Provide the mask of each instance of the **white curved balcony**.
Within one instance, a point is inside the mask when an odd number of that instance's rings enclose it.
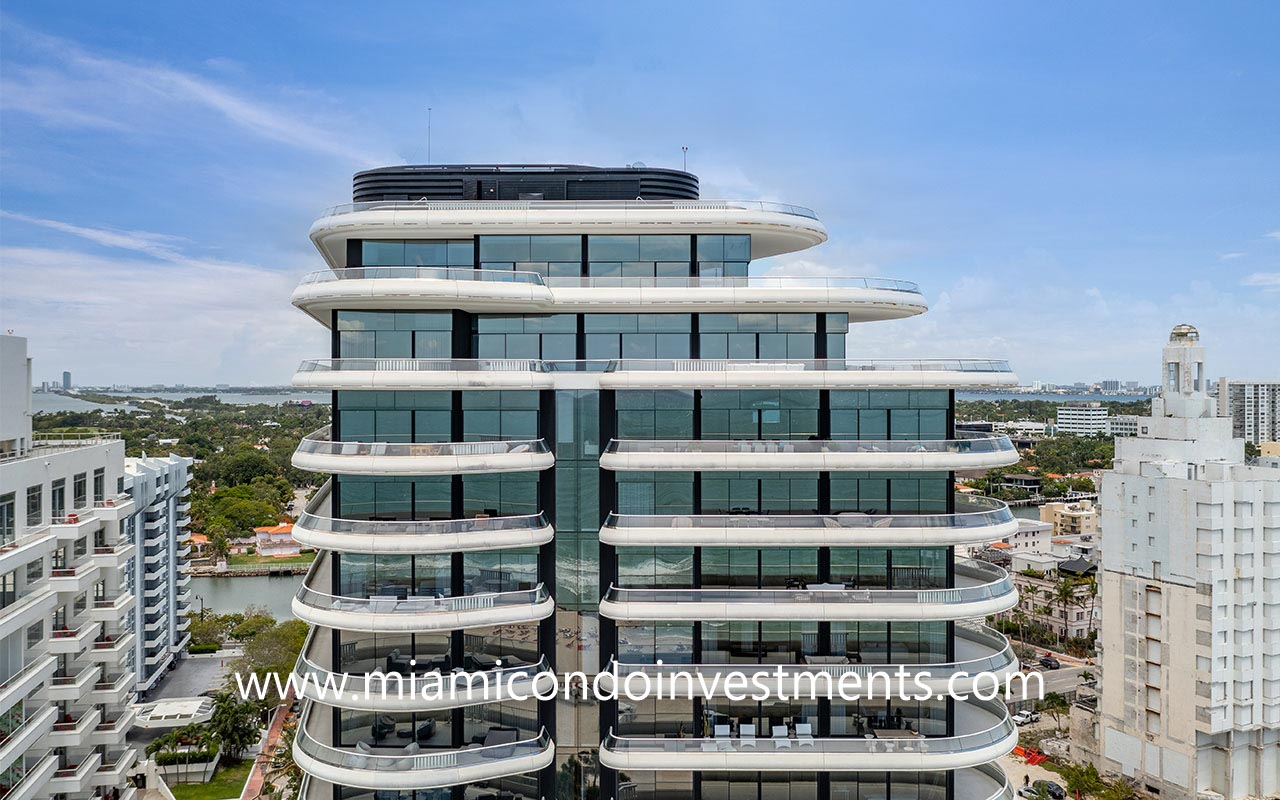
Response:
[[[403,712],[445,709],[512,700],[528,700],[536,689],[543,692],[549,691],[555,680],[544,657],[535,664],[516,664],[483,671],[450,671],[430,670],[425,667],[408,675],[395,672],[333,672],[324,665],[330,661],[322,647],[312,646],[313,639],[328,644],[329,638],[313,629],[294,669],[299,678],[301,696],[323,705],[356,710]]]
[[[1007,571],[984,562],[962,561],[955,564],[955,588],[919,589],[870,589],[848,588],[841,584],[813,584],[803,589],[741,588],[636,588],[611,586],[599,604],[600,615],[619,621],[645,621],[752,620],[775,621],[807,620],[824,621],[940,621],[976,618],[1009,610],[1017,604],[1017,592]]]
[[[751,234],[753,258],[762,258],[807,249],[827,240],[826,230],[812,210],[794,205],[755,200],[703,199],[695,200],[631,200],[383,201],[346,204],[329,208],[311,226],[310,237],[332,267],[345,264],[347,239],[453,239],[495,234],[517,235],[605,233],[616,234]]]
[[[349,787],[379,789],[426,789],[481,781],[540,770],[554,761],[554,743],[545,728],[534,738],[449,750],[418,749],[412,744],[401,747],[340,748],[332,746],[332,726],[310,721],[312,707],[309,703],[294,739],[293,752],[295,763],[306,773],[327,782]]]
[[[1019,460],[1018,453],[1006,435],[987,435],[949,440],[611,440],[599,459],[601,468],[617,471],[878,471],[948,471],[988,469],[1011,465]]]
[[[291,380],[294,387],[323,390],[374,389],[439,390],[490,389],[552,389],[554,382],[545,362],[531,359],[435,359],[341,358],[303,361]]]
[[[842,276],[818,277],[801,276],[543,277],[538,272],[452,267],[398,266],[351,266],[307,274],[292,294],[292,303],[324,324],[331,324],[331,312],[336,309],[460,309],[476,313],[605,313],[636,312],[691,313],[753,311],[773,313],[847,313],[852,322],[902,318],[922,314],[928,307],[916,284],[889,278]]]
[[[961,622],[956,625],[956,660],[952,662],[906,663],[854,663],[851,658],[832,656],[798,657],[802,663],[665,663],[615,662],[612,666],[619,682],[634,673],[646,674],[653,681],[662,676],[664,686],[683,685],[688,678],[674,676],[685,674],[695,677],[690,683],[695,694],[702,697],[722,696],[725,692],[724,679],[731,674],[743,674],[751,683],[752,691],[765,686],[773,695],[794,697],[809,691],[812,686],[835,695],[842,679],[851,687],[854,674],[858,677],[860,690],[871,696],[883,689],[882,679],[870,680],[872,675],[885,674],[896,675],[900,667],[906,675],[908,690],[913,692],[921,684],[937,694],[951,690],[967,694],[974,690],[974,678],[979,672],[996,674],[1003,684],[1004,678],[1018,671],[1019,662],[1008,639],[994,630],[982,625]]]
[[[542,583],[530,589],[451,596],[385,596],[355,597],[331,594],[328,587],[327,557],[321,557],[315,562],[292,600],[292,608],[295,616],[312,624],[352,631],[371,632],[418,632],[459,629],[537,621],[551,615],[555,605]]]
[[[996,541],[1017,531],[1018,523],[1006,503],[995,499],[968,495],[955,495],[955,513],[911,513],[869,514],[850,512],[827,515],[794,514],[790,515],[737,515],[733,514],[647,515],[609,514],[600,531],[600,542],[616,546],[709,546],[798,547],[859,546],[877,547],[974,545]]]
[[[1006,361],[971,359],[879,360],[818,359],[619,359],[600,378],[601,389],[733,389],[788,388],[823,389],[898,388],[938,389],[1007,387],[1017,385],[1017,378]]]
[[[619,770],[683,771],[700,770],[731,771],[925,771],[975,768],[988,763],[1010,752],[1017,743],[1017,730],[1002,702],[971,699],[955,703],[955,735],[946,737],[907,736],[888,738],[817,737],[813,738],[665,738],[607,735],[598,754],[602,765]]]
[[[330,428],[326,427],[302,439],[293,455],[292,464],[297,468],[313,472],[362,475],[449,475],[463,473],[491,473],[545,470],[554,465],[554,457],[548,449],[544,440],[492,440],[472,442],[428,443],[338,442],[329,440]]]

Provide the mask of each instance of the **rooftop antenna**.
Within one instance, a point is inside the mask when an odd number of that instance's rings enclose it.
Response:
[[[432,164],[431,149],[432,127],[432,107],[428,107],[428,125],[427,148],[427,163]]]
[[[688,146],[681,146],[682,154],[682,171],[687,171],[687,160]]]

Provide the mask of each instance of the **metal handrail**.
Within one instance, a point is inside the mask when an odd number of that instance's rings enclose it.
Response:
[[[331,430],[329,425],[304,437],[298,445],[296,452],[328,455],[412,457],[445,456],[482,456],[532,452],[540,454],[549,452],[544,439],[493,439],[481,441],[428,443],[392,442],[367,442],[333,441],[328,438]]]
[[[620,454],[637,453],[746,453],[770,454],[789,453],[961,453],[1014,451],[1014,446],[1006,435],[980,435],[960,439],[920,440],[761,440],[750,439],[734,440],[611,440],[603,452]]]
[[[817,215],[813,210],[800,206],[776,202],[753,200],[636,200],[539,200],[483,201],[460,200],[374,201],[342,204],[323,209],[318,218],[370,211],[536,211],[588,210],[754,210],[785,214],[817,220]]]
[[[682,528],[723,529],[749,527],[791,529],[859,528],[924,528],[955,529],[987,527],[1009,522],[1015,518],[1007,503],[996,499],[969,495],[955,495],[956,507],[969,506],[975,510],[950,513],[918,512],[901,512],[886,514],[870,514],[855,512],[822,515],[818,514],[684,514],[650,515],[609,513],[603,528]]]
[[[545,372],[586,371],[613,373],[635,371],[683,372],[730,371],[778,371],[893,372],[932,371],[974,373],[1011,373],[1010,364],[1005,360],[973,359],[859,360],[849,359],[634,359],[549,360],[494,358],[459,359],[447,358],[332,358],[303,360],[298,369],[299,373],[356,371],[417,372]]]
[[[1005,596],[1015,591],[1011,576],[1003,569],[983,562],[964,560],[956,562],[954,569],[957,576],[981,580],[985,582],[966,586],[919,589],[892,589],[860,588],[826,589],[737,588],[727,587],[705,588],[634,588],[611,585],[605,596],[606,601],[625,603],[695,603],[812,604],[816,603],[849,604],[902,603],[914,604],[955,604],[979,602]]]
[[[408,596],[404,599],[393,597],[357,597],[337,595],[311,588],[308,584],[317,572],[314,565],[295,594],[297,601],[314,608],[376,614],[427,614],[465,611],[506,607],[533,606],[546,602],[550,597],[544,584],[539,583],[531,589],[481,593],[456,596]]]
[[[998,720],[995,724],[980,731],[943,737],[894,738],[890,740],[860,737],[818,737],[803,740],[804,749],[793,751],[798,753],[811,752],[834,754],[878,754],[887,752],[886,745],[891,744],[895,753],[952,754],[978,750],[1005,740],[1016,734],[1017,730],[1002,702],[981,700],[974,697],[963,702],[988,712]],[[768,736],[753,739],[729,738],[667,738],[618,736],[611,728],[602,746],[615,752],[654,753],[688,752],[703,753],[705,743],[712,742],[731,752],[758,753],[771,740]]]
[[[876,673],[894,673],[901,667],[908,673],[929,671],[934,678],[946,678],[954,674],[974,675],[979,672],[994,672],[1018,662],[1010,640],[987,626],[962,622],[957,622],[956,627],[958,637],[997,649],[991,656],[963,661],[939,663],[811,664],[802,663],[790,664],[741,662],[737,663],[675,663],[613,662],[619,676],[635,672],[668,676],[681,672],[695,672],[701,674],[760,671],[776,674],[779,670],[785,678],[802,674],[825,673],[835,676],[856,674],[864,678]]]

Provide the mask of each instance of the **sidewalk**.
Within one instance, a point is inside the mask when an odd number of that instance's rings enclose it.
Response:
[[[248,778],[245,787],[240,796],[241,800],[251,800],[258,797],[265,781],[265,776],[270,768],[270,764],[285,723],[292,715],[289,709],[292,702],[291,694],[282,705],[278,706],[272,718],[262,750],[258,756]]]

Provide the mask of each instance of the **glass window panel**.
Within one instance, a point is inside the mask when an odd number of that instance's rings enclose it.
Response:
[[[664,334],[656,334],[656,342],[655,357],[665,359],[686,359],[691,357],[690,339],[689,334],[685,333]]]
[[[700,355],[703,359],[719,359],[728,358],[728,335],[723,333],[699,334]]]
[[[787,334],[786,357],[792,359],[813,359],[815,354],[815,336],[808,334]]]
[[[750,235],[724,235],[722,238],[723,260],[730,261],[749,261],[751,257],[751,250]]]
[[[639,236],[625,236],[591,235],[588,239],[588,261],[637,261],[641,260],[639,252]]]
[[[530,236],[530,260],[550,262],[570,262],[581,263],[581,235],[552,235],[550,236]]]
[[[406,241],[404,255],[405,259],[404,264],[409,265],[434,266],[448,266],[447,243],[443,241]]]
[[[720,262],[725,259],[725,244],[723,235],[697,235],[697,254],[699,262],[707,261]]]
[[[379,358],[411,358],[413,354],[413,334],[409,331],[377,331],[375,335],[375,355]]]
[[[654,264],[651,262],[624,262],[622,265],[621,275],[625,278],[650,278],[654,277]]]
[[[588,266],[588,276],[592,277],[607,278],[620,278],[622,275],[622,264],[619,262],[590,262]]]
[[[620,337],[616,334],[587,334],[586,339],[586,359],[615,359],[620,357]]]
[[[646,235],[639,238],[639,259],[647,261],[686,261],[690,260],[691,237],[687,235]]]
[[[859,411],[859,438],[863,440],[884,440],[888,438],[888,424],[886,411],[877,409]]]
[[[366,265],[387,265],[396,266],[405,264],[405,243],[401,241],[363,241],[362,246],[361,264]]]
[[[479,258],[482,263],[495,262],[511,262],[540,260],[531,257],[530,236],[485,235],[480,237],[479,252]]]
[[[447,243],[447,252],[448,266],[474,266],[475,260],[475,245],[472,239],[465,240],[452,240]]]
[[[735,359],[751,359],[757,357],[756,340],[756,335],[748,333],[728,334],[728,358]]]

